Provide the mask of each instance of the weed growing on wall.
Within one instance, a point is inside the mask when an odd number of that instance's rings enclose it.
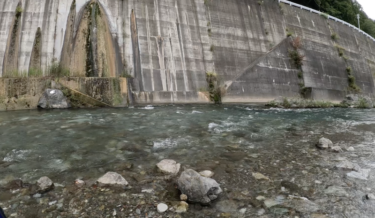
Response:
[[[290,44],[292,48],[293,49],[289,49],[289,57],[291,61],[292,66],[299,70],[298,75],[297,73],[298,78],[300,81],[299,85],[300,87],[300,93],[302,97],[306,97],[308,92],[308,88],[305,87],[303,77],[303,69],[302,71],[303,61],[305,56],[301,54],[300,54],[299,50],[302,46],[302,41],[300,37],[296,37],[292,39],[291,40]]]
[[[225,89],[221,87],[220,87],[218,78],[216,73],[212,72],[206,72],[206,83],[207,81],[209,95],[210,101],[214,102],[216,104],[221,104],[222,102],[222,96],[224,95],[225,91]]]
[[[68,69],[64,67],[59,63],[54,63],[49,67],[48,72],[48,73],[50,76],[59,78],[69,76],[70,74],[70,73],[69,69]]]
[[[335,46],[337,49],[339,57],[342,57],[347,65],[346,70],[348,77],[348,89],[350,92],[354,92],[357,93],[361,92],[361,89],[357,86],[355,77],[354,76],[352,73],[352,69],[349,65],[348,61],[348,57],[345,54],[345,49],[342,47],[338,45],[335,45]]]
[[[331,39],[334,41],[338,40],[339,37],[338,36],[336,33],[332,33],[331,35]]]

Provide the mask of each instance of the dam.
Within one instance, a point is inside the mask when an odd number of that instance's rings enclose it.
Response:
[[[262,102],[271,100],[279,96],[295,97],[303,93],[311,98],[319,100],[341,100],[345,95],[354,91],[370,96],[374,95],[375,57],[375,40],[349,24],[319,12],[307,9],[284,0],[214,0],[189,0],[185,1],[173,0],[90,0],[46,0],[28,1],[3,0],[0,6],[0,57],[1,97],[10,103],[15,96],[34,108],[36,95],[43,89],[51,83],[35,84],[35,80],[40,81],[39,77],[49,76],[57,70],[57,77],[74,79],[73,88],[94,98],[110,93],[112,97],[107,103],[111,103],[116,98],[119,105],[125,105],[129,102],[140,103],[208,103],[210,99],[207,94],[207,73],[212,73],[223,95],[222,102]],[[105,81],[105,78],[123,78],[122,82],[116,81],[116,87],[123,83],[122,89],[98,85],[98,81]],[[294,66],[290,53],[295,49],[303,60],[301,66]],[[299,42],[298,48],[294,48],[292,44],[296,38]],[[3,108],[12,108],[7,105]]]

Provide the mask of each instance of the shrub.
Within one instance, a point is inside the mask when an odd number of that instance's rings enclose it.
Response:
[[[210,51],[213,52],[214,50],[214,45],[211,45],[210,47]]]
[[[43,71],[41,69],[31,68],[30,67],[28,74],[29,77],[42,77],[43,75]]]
[[[54,63],[49,67],[48,72],[48,74],[51,76],[59,78],[62,77],[69,76],[70,74],[70,73],[69,69],[65,68],[59,63]]]
[[[297,69],[301,69],[302,65],[303,65],[303,61],[305,56],[300,54],[299,53],[297,50],[289,50],[289,56],[292,62],[292,63]]]
[[[303,79],[303,72],[299,72],[298,74],[298,78],[301,79]]]
[[[332,33],[331,38],[331,39],[335,41],[339,38],[338,37],[336,33]]]
[[[325,13],[322,13],[320,14],[323,18],[328,19],[329,17],[329,15]]]

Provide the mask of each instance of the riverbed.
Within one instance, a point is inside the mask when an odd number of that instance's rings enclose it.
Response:
[[[0,112],[0,187],[0,204],[8,216],[23,217],[33,214],[37,217],[315,217],[372,217],[375,212],[375,200],[369,199],[375,191],[375,151],[375,109],[286,109],[266,108],[255,105],[181,105],[155,106],[151,105],[121,109],[94,109]],[[209,170],[214,172],[213,178],[220,184],[223,191],[219,199],[208,205],[199,205],[191,203],[187,212],[179,214],[173,211],[173,207],[179,200],[179,193],[175,184],[176,177],[167,177],[156,170],[156,164],[163,159],[172,159],[181,164],[181,173],[184,169]],[[25,183],[35,183],[41,176],[47,176],[55,182],[55,189],[40,196],[31,195],[28,191],[6,189],[7,184],[19,178]],[[94,182],[109,170],[122,175],[129,183],[128,188],[97,187]],[[322,136],[329,139],[343,151],[319,150],[315,145]],[[164,202],[172,209],[162,215],[156,211],[156,204]],[[336,167],[343,162],[357,164],[363,171]],[[86,187],[78,187],[73,183],[77,178],[86,181]],[[262,179],[256,178],[255,172],[267,177]]]

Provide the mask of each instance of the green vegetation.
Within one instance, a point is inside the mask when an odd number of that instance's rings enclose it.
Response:
[[[338,40],[338,35],[336,33],[332,33],[331,38],[331,39],[335,41]]]
[[[210,47],[210,51],[213,52],[215,48],[214,45],[211,45]]]
[[[355,107],[360,108],[369,108],[370,107],[367,102],[365,98],[361,97],[359,100],[358,105]]]
[[[19,6],[17,6],[16,11],[16,18],[18,19],[21,15],[23,11],[23,9]]]
[[[323,18],[328,19],[329,17],[329,15],[325,13],[322,13],[320,14]]]
[[[222,102],[222,95],[224,94],[224,90],[220,87],[218,78],[217,77],[216,73],[212,72],[206,72],[206,83],[207,81],[209,95],[210,101],[214,102],[216,104],[221,104]]]
[[[301,70],[298,74],[298,78],[301,79],[303,79],[303,72]]]
[[[64,67],[59,63],[54,63],[49,67],[48,71],[48,75],[54,77],[60,78],[62,77],[66,77],[70,75],[70,70]]]
[[[41,69],[31,68],[30,68],[28,73],[28,77],[42,77],[43,75],[43,71]]]
[[[293,34],[293,33],[288,31],[287,33],[287,37],[291,37]]]
[[[124,70],[120,75],[119,77],[128,78],[133,78],[133,76],[128,73],[127,70]]]
[[[353,0],[313,0],[315,1],[307,0],[289,0],[291,1],[323,12],[327,15],[331,15],[347,22],[355,26],[358,26],[357,14],[360,14],[360,26],[363,31],[374,37],[375,37],[375,21],[369,18],[363,10],[361,5],[357,1]]]

